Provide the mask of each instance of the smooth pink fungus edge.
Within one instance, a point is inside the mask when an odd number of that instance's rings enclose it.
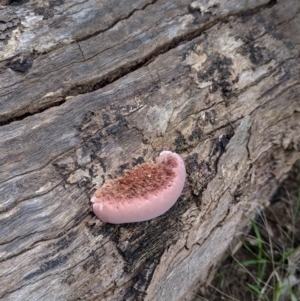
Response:
[[[114,202],[103,202],[94,195],[91,200],[93,203],[93,210],[97,217],[104,222],[116,224],[138,222],[149,220],[161,215],[170,209],[175,203],[179,197],[184,186],[186,175],[185,165],[182,159],[178,154],[167,151],[162,151],[156,161],[157,163],[162,162],[167,156],[171,156],[177,160],[177,167],[173,168],[175,176],[169,186],[162,189],[156,194],[148,195],[147,198],[138,198],[130,199],[130,202],[118,202],[118,199]]]

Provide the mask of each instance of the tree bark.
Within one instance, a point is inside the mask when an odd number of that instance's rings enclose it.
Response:
[[[0,104],[0,300],[191,300],[198,286],[212,276],[220,258],[238,231],[245,226],[258,208],[268,201],[300,154],[300,2],[296,0],[265,1],[261,0],[199,1],[177,0],[141,1],[24,1],[1,1],[0,16],[0,83],[1,87]],[[169,212],[151,221],[119,225],[105,224],[94,216],[90,202],[91,194],[109,178],[119,176],[125,168],[154,159],[163,150],[174,150],[184,158],[187,171],[187,181],[181,197]]]

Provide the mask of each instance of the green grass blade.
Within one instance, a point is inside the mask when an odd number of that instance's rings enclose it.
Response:
[[[260,289],[253,285],[249,283],[246,283],[248,287],[258,295],[258,296],[263,297],[263,294],[261,293]]]

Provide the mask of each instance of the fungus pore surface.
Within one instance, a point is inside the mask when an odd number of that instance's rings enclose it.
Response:
[[[169,156],[166,160],[159,164],[153,162],[149,162],[138,165],[124,172],[124,176],[113,180],[108,180],[101,188],[96,191],[95,196],[103,201],[112,201],[117,200],[121,202],[129,201],[138,197],[145,197],[153,192],[157,193],[170,185],[175,176],[173,168],[177,167],[177,162],[175,158]]]
[[[113,223],[123,223],[143,221],[156,217],[162,214],[172,207],[180,195],[184,185],[186,175],[184,163],[182,159],[178,154],[167,151],[163,151],[155,162],[144,163],[136,166],[131,169],[125,171],[123,176],[117,179],[109,180],[100,188],[96,191],[92,198],[94,213],[103,221]]]

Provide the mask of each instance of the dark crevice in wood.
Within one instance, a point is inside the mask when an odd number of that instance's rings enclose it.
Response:
[[[10,240],[3,242],[1,242],[0,246],[4,246],[11,243],[15,241],[19,241],[21,237],[22,238],[27,238],[38,233],[40,231],[34,231],[36,232],[31,232],[25,235],[19,236],[17,236]],[[0,262],[1,262],[16,256],[19,254],[17,253],[15,254],[13,254],[9,257],[4,258],[0,258]]]
[[[225,223],[227,220],[228,216],[230,216],[230,208],[231,207],[227,208],[227,210],[224,217],[223,217],[215,227],[214,229],[220,228],[221,227],[227,223]],[[224,195],[227,190],[228,192],[228,188],[224,193]]]
[[[248,139],[246,145],[247,155],[248,161],[251,162],[249,165],[251,169],[253,164],[251,158],[251,154],[249,146],[250,140],[252,136],[252,128],[253,124],[251,124],[250,128],[249,126],[248,134],[249,132]]]
[[[84,94],[92,92],[102,88],[123,77],[130,73],[134,72],[140,68],[148,65],[158,56],[165,53],[202,35],[202,33],[208,30],[220,22],[224,22],[229,21],[231,17],[236,15],[241,17],[247,14],[251,15],[259,13],[267,7],[269,6],[266,4],[251,10],[244,12],[240,12],[236,14],[231,14],[223,18],[218,18],[208,23],[203,27],[193,31],[188,34],[180,35],[164,45],[157,48],[151,53],[143,58],[140,59],[138,63],[134,62],[129,66],[121,68],[117,71],[115,71],[108,75],[100,81],[96,83],[92,83],[84,85],[76,86],[70,89],[66,94],[66,96]]]
[[[124,301],[129,300],[143,300],[147,295],[146,291],[149,285],[150,284],[156,268],[158,264],[158,260],[149,259],[141,267],[139,271],[136,271],[135,275],[131,280],[131,284],[127,289],[124,294],[123,299]],[[160,259],[163,254],[163,252],[161,252],[160,257]]]
[[[227,15],[229,16],[218,18],[208,23],[204,26],[193,31],[188,34],[182,34],[162,46],[158,47],[149,54],[143,58],[140,58],[138,62],[133,62],[127,66],[123,66],[117,70],[110,73],[97,82],[93,82],[82,85],[78,85],[70,88],[64,95],[64,99],[58,102],[37,109],[33,109],[26,113],[17,115],[11,118],[4,119],[0,122],[0,126],[4,126],[16,121],[20,121],[30,116],[41,113],[52,107],[56,107],[65,103],[68,96],[76,96],[92,92],[100,89],[141,68],[149,64],[158,56],[167,52],[200,36],[205,32],[220,22],[229,22],[231,17],[236,16],[242,17],[257,14],[269,7],[269,3],[249,10]],[[153,4],[149,3],[146,6]],[[131,15],[135,12],[133,11]]]
[[[84,41],[98,35],[107,31],[111,29],[115,26],[120,22],[129,19],[136,12],[145,10],[148,6],[153,5],[159,0],[154,0],[144,5],[143,7],[134,9],[130,12],[125,17],[115,20],[111,25],[106,28],[95,32],[89,35],[85,35],[85,36],[76,40],[77,43],[80,42]]]
[[[236,14],[236,15],[241,16],[249,16],[253,15],[258,14],[264,10],[264,9],[268,8],[268,9],[273,7],[273,6],[277,4],[277,0],[271,0],[267,3],[252,9],[247,10],[246,11],[247,7],[245,7],[245,10],[241,12]]]
[[[0,0],[0,5],[3,4],[1,5],[12,6],[19,6],[24,4],[30,1],[28,0],[2,0],[1,2]]]
[[[41,113],[53,107],[56,107],[61,105],[67,101],[65,99],[51,104],[49,104],[43,107],[41,107],[35,110],[32,110],[23,114],[1,121],[0,122],[0,126],[8,125],[9,124],[16,121],[20,121],[26,118],[26,117],[33,116],[33,115]]]
[[[84,60],[86,60],[84,56],[84,54],[81,48],[80,43],[77,43],[79,49],[81,53]]]
[[[154,0],[144,5],[143,7],[134,9],[130,12],[124,17],[116,20],[106,28],[95,32],[78,39],[71,43],[77,43],[80,51],[81,51],[83,57],[84,59],[84,55],[80,47],[80,42],[87,40],[91,38],[107,31],[111,29],[118,24],[118,23],[128,19],[136,12],[145,10],[148,6],[155,4],[158,0]],[[3,2],[4,1],[4,5],[21,5],[29,1],[29,0],[10,1],[10,0],[2,0]],[[39,54],[46,54],[54,50],[57,47],[55,47],[41,53],[36,53],[38,52],[34,51],[35,52],[28,54],[32,56],[34,55],[35,57]],[[12,69],[16,71],[20,71],[14,69],[10,67],[12,63],[11,62],[17,57],[13,57],[3,61],[7,61],[7,66]],[[60,44],[56,45],[60,47]],[[50,2],[50,7],[51,5],[51,0]],[[0,1],[0,5],[1,4],[1,0]]]
[[[268,4],[269,9],[270,8],[274,6],[276,3],[277,5],[277,0],[270,0]]]
[[[0,189],[5,193],[13,193],[3,205],[10,206],[15,202],[14,209],[2,215],[4,219],[3,238],[20,238],[0,247],[3,256],[12,256],[9,260],[1,259],[3,285],[0,294],[5,299],[46,299],[49,294],[65,300],[137,300],[167,298],[174,301],[194,285],[195,280],[214,276],[214,265],[209,264],[218,260],[236,232],[258,205],[268,199],[291,160],[296,157],[295,147],[300,149],[298,99],[297,58],[290,59],[295,53],[294,39],[297,30],[287,35],[289,23],[280,27],[274,40],[264,31],[276,27],[273,22],[278,12],[276,4],[274,14],[266,8],[267,15],[272,17],[267,29],[263,26],[269,21],[263,16],[235,18],[232,23],[221,22],[199,37],[147,62],[151,64],[96,92],[72,98],[65,94],[68,89],[84,82],[90,85],[107,76],[108,72],[118,72],[116,65],[100,74],[75,81],[63,82],[61,91],[50,87],[44,101],[64,101],[61,106],[3,128],[4,132],[4,152],[5,174],[1,177],[4,184]],[[105,174],[111,176],[119,173],[126,164],[133,164],[141,159],[148,160],[154,153],[167,148],[173,151],[178,148],[186,163],[187,180],[182,196],[168,213],[152,221],[137,224],[117,225],[104,224],[93,214],[89,197],[89,186],[80,186],[83,178],[95,179],[94,183],[102,183]],[[120,62],[127,68],[166,42],[162,41],[137,56]],[[29,105],[20,107],[27,110],[40,108],[32,101],[42,96],[37,93]],[[80,51],[73,45],[76,61],[84,65]],[[33,194],[39,194],[22,204],[16,202]],[[59,74],[60,63],[49,69]],[[138,110],[142,104],[145,108],[136,115],[131,109]],[[282,16],[291,16],[292,6]],[[67,173],[83,169],[69,178]],[[221,61],[231,59],[232,63],[225,65]],[[243,52],[235,56],[236,50],[240,47]],[[251,61],[250,53],[259,54]],[[223,92],[224,86],[229,91],[228,96]],[[264,38],[253,43],[258,35]],[[40,197],[47,190],[54,191]],[[209,87],[209,78],[215,86]],[[53,189],[53,185],[62,185],[57,189]],[[188,33],[197,29],[189,27]],[[226,85],[219,85],[226,78]],[[257,162],[251,162],[250,154]],[[281,64],[288,57],[290,61]],[[128,114],[134,114],[126,121]],[[33,87],[41,81],[33,82]]]

